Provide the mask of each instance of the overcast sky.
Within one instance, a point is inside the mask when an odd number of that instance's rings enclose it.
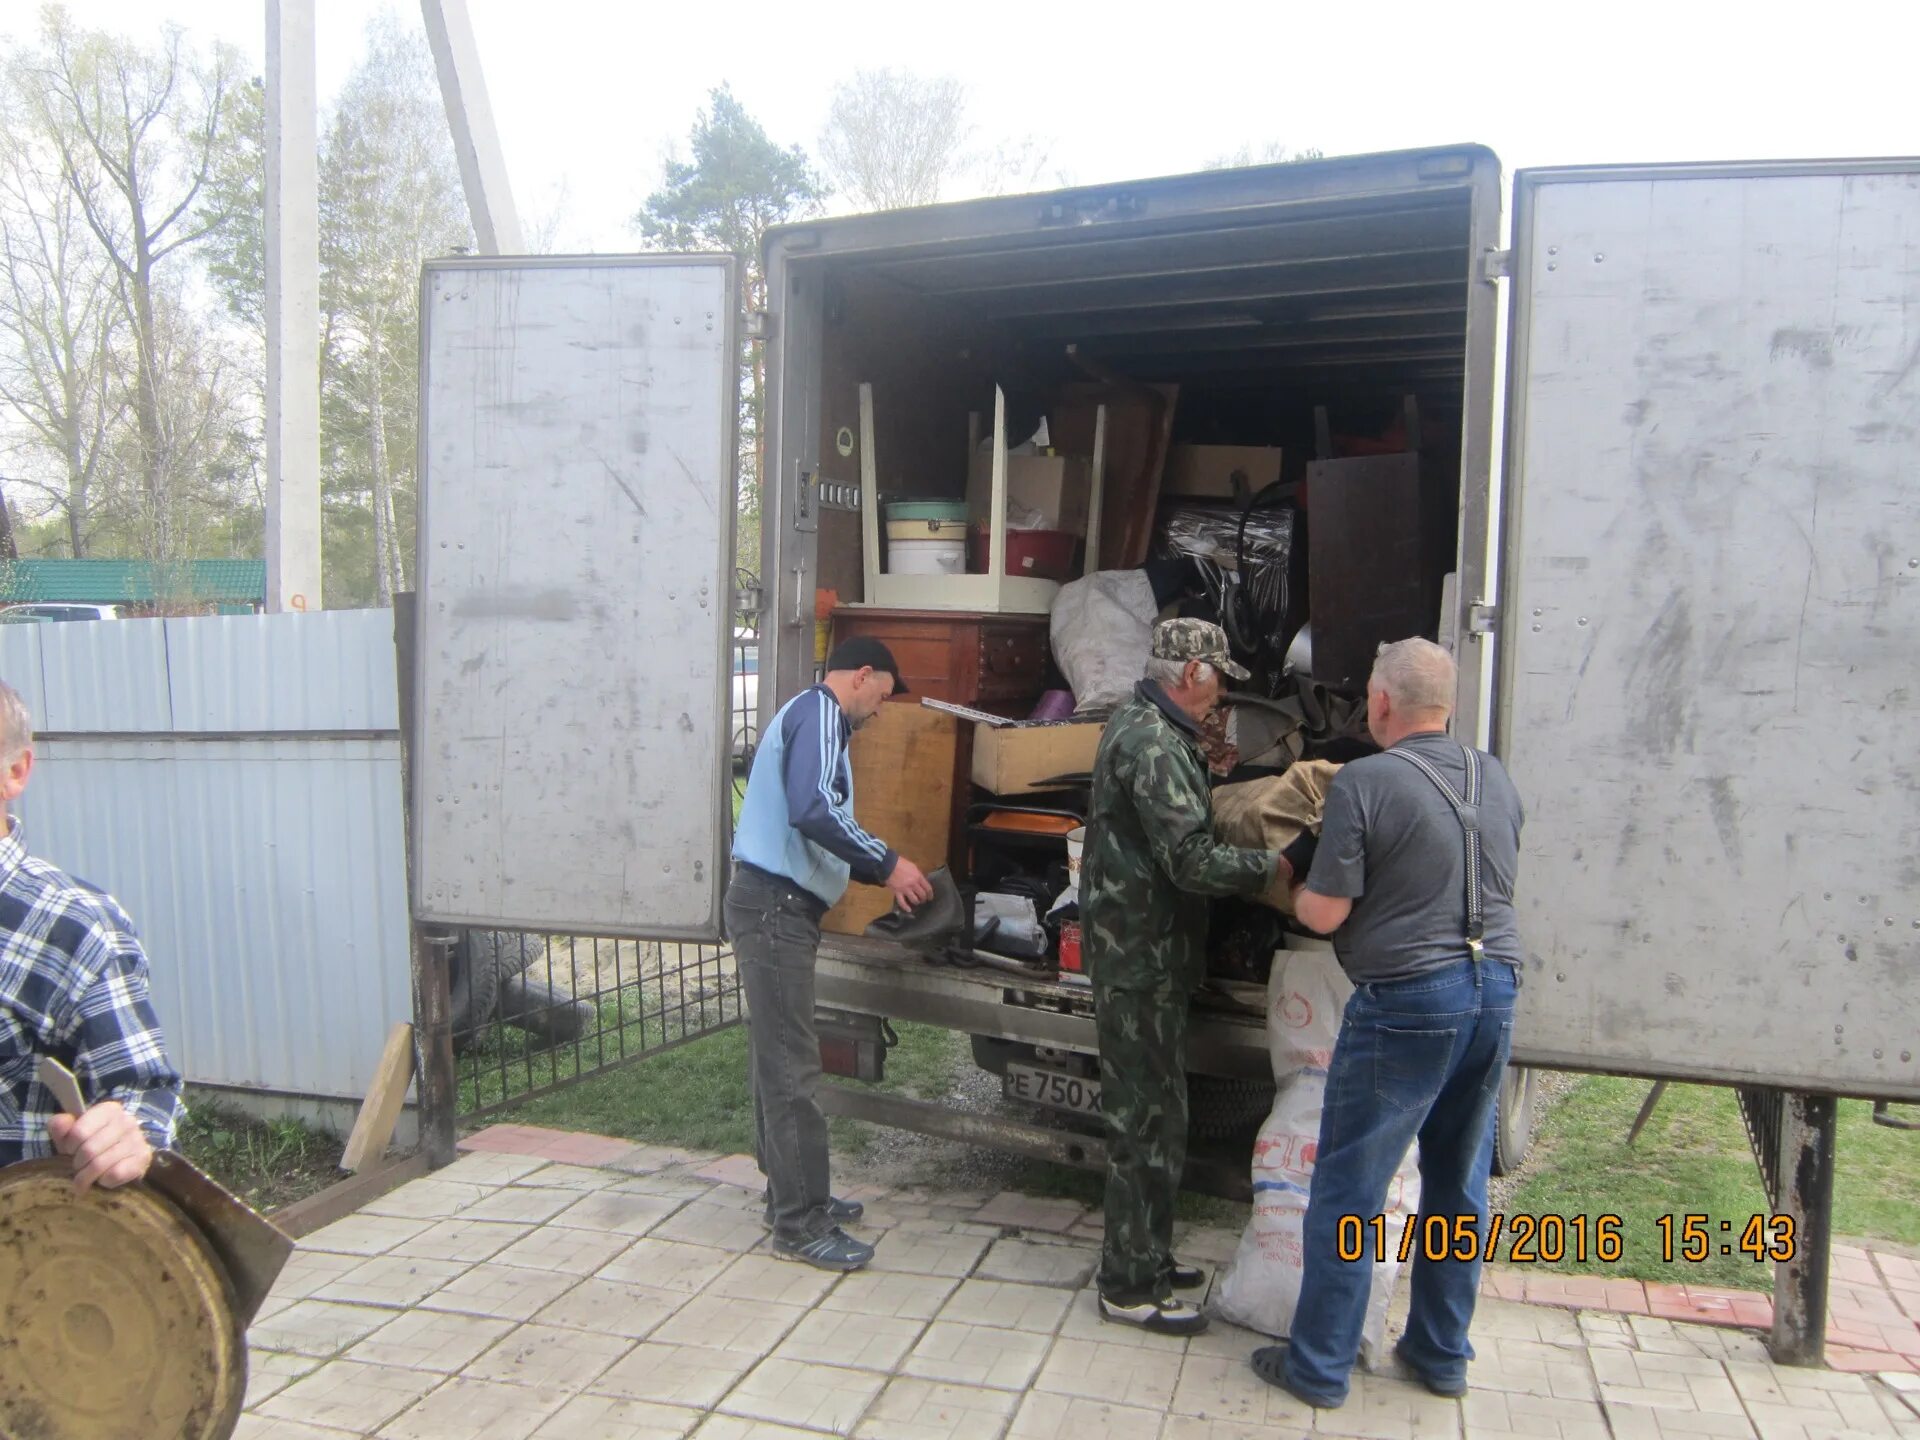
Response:
[[[1544,5],[1363,3],[1092,5],[984,0],[938,5],[819,0],[806,4],[649,4],[639,0],[469,0],[516,199],[535,225],[566,194],[555,242],[563,249],[633,249],[632,216],[709,90],[724,80],[777,140],[813,149],[835,79],[866,66],[955,75],[967,85],[981,142],[1034,135],[1051,156],[1044,182],[1100,183],[1191,169],[1243,145],[1276,142],[1338,154],[1468,141],[1490,144],[1509,168],[1592,162],[1920,154],[1920,106],[1913,103],[1920,8],[1910,0],[1841,0],[1793,6],[1791,21],[1761,18],[1789,7],[1676,0]],[[266,0],[69,0],[82,23],[150,34],[164,21],[232,42],[261,64]],[[319,0],[318,67],[323,104],[358,57],[365,22],[385,0]],[[5,0],[7,30],[26,20],[26,0]],[[392,6],[417,26],[417,5]]]

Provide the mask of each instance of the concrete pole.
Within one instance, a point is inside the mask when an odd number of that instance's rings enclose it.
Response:
[[[316,611],[322,608],[319,403],[317,115],[314,0],[266,0],[266,440],[268,483],[266,506],[267,611]]]
[[[479,250],[483,255],[519,255],[527,252],[515,207],[465,0],[421,0],[423,18],[436,67]]]

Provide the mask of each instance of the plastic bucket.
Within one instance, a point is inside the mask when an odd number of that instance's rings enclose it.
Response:
[[[908,575],[957,575],[965,573],[965,540],[951,539],[888,540],[888,565],[890,573]]]
[[[965,500],[924,500],[892,502],[883,507],[885,518],[889,523],[913,521],[966,521],[967,507]]]
[[[1082,862],[1086,833],[1085,827],[1081,826],[1068,831],[1066,839],[1069,885],[1076,889],[1080,886]]]
[[[886,522],[886,533],[890,542],[935,539],[964,541],[966,537],[966,522],[959,518],[899,519],[889,518]]]

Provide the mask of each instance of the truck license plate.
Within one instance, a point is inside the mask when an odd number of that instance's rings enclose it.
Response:
[[[1100,1086],[1098,1081],[1050,1070],[1010,1063],[1005,1078],[1005,1091],[1009,1096],[1057,1109],[1083,1114],[1098,1114],[1100,1106]]]

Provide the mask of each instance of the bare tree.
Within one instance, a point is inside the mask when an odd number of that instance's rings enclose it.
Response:
[[[322,361],[328,387],[340,401],[329,410],[337,434],[331,446],[337,487],[351,484],[351,476],[363,474],[372,516],[374,599],[385,606],[406,582],[402,517],[411,518],[415,479],[412,440],[417,419],[418,285],[422,262],[471,241],[469,218],[426,40],[388,14],[369,25],[367,54],[342,88],[323,146],[321,184],[322,305],[327,329]]]
[[[94,540],[100,491],[113,474],[107,462],[120,442],[127,410],[125,388],[118,383],[116,351],[124,328],[113,275],[80,214],[77,199],[61,175],[58,156],[23,96],[28,89],[17,60],[5,70],[7,100],[0,104],[0,399],[20,421],[29,474],[18,482],[37,497],[41,515],[58,517],[70,555],[85,558]]]
[[[176,350],[184,325],[161,315],[160,269],[171,257],[226,225],[230,216],[199,203],[210,176],[220,163],[226,115],[237,69],[236,52],[221,46],[205,57],[187,47],[178,28],[168,30],[155,50],[106,34],[78,31],[59,7],[48,8],[33,95],[77,206],[114,272],[117,298],[127,322],[133,358],[132,407],[145,516],[154,528],[143,536],[150,552],[165,559],[175,553],[173,486],[191,464],[200,428],[183,418],[201,408],[167,392],[186,378],[163,363],[166,353]]]
[[[1285,163],[1295,163],[1325,158],[1322,150],[1312,147],[1295,150],[1280,142],[1269,141],[1257,147],[1249,143],[1240,145],[1237,150],[1215,156],[1203,166],[1206,171]]]
[[[965,88],[951,77],[927,78],[889,69],[859,71],[835,88],[819,149],[827,176],[864,210],[886,210],[935,203],[944,185],[963,168],[963,152],[969,132]]]

